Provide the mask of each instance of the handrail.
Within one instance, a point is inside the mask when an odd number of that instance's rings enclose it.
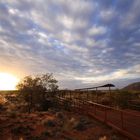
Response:
[[[78,108],[76,109],[81,110],[82,113],[86,113],[86,115],[90,115],[90,116],[95,118],[99,120],[114,128],[121,132],[121,133],[134,140],[140,140],[139,137],[140,137],[139,130],[136,134],[134,128],[130,129],[131,127],[132,126],[140,130],[140,128],[139,123],[136,123],[140,117],[140,116],[139,114],[135,114],[131,112],[126,111],[119,109],[115,109],[115,108],[104,105],[99,104],[91,101],[82,100],[78,99],[78,101],[76,98],[76,102],[73,100],[69,98],[58,97],[59,101],[63,102],[66,101],[70,101],[71,104],[73,108]],[[133,122],[133,118],[131,123],[126,117],[130,118],[130,119],[134,117],[139,117],[136,121]],[[84,107],[89,107],[91,108],[90,111],[87,109]],[[117,123],[116,125],[116,122],[119,118],[119,124]],[[109,117],[109,113],[111,113],[111,117]],[[114,116],[117,112],[118,115],[116,116]],[[91,110],[93,107],[93,111]],[[114,113],[113,111],[115,111],[115,114]],[[129,129],[126,128],[128,127]],[[80,107],[79,105],[80,103]],[[101,107],[101,111],[100,109]],[[100,114],[99,112],[100,110]],[[111,112],[112,110],[112,114]],[[91,105],[93,106],[90,106]]]
[[[106,108],[117,111],[121,111],[119,112],[123,111],[123,113],[130,114],[134,116],[140,117],[140,115],[132,113],[133,112],[124,111],[126,110],[116,109],[112,107],[106,106],[101,104],[95,103],[91,101],[87,101],[91,104],[94,104],[95,105]]]
[[[132,115],[138,117],[140,117],[140,115],[139,114],[135,114],[131,112],[126,111],[124,110],[118,109],[104,105],[90,101],[86,101],[86,100],[84,101],[90,104],[96,105],[100,107],[102,107],[113,110],[117,111],[121,111],[119,112],[123,111],[123,113],[131,114]],[[68,100],[70,100],[62,97],[61,97],[58,99]],[[78,99],[80,102],[84,102],[82,100]]]

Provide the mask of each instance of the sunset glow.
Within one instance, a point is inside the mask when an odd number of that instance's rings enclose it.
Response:
[[[15,78],[17,77],[11,74],[5,73],[0,73],[0,90],[15,90],[16,88],[16,86],[19,80],[17,79],[19,78]]]

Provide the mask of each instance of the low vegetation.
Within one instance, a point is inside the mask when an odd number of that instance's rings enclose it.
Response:
[[[10,115],[8,116],[6,115],[0,116],[0,129],[1,127],[0,134],[0,139],[3,140],[7,140],[11,139],[15,140],[19,139],[26,140],[57,140],[55,139],[62,140],[88,140],[92,139],[99,140],[103,140],[100,138],[105,138],[105,140],[106,140],[110,139],[114,137],[117,140],[126,140],[128,139],[124,137],[118,133],[114,130],[88,117],[69,112],[62,109],[61,110],[57,110],[54,108],[50,108],[48,111],[40,113],[40,112],[33,113],[29,114],[21,113],[23,114],[14,114],[14,120]]]

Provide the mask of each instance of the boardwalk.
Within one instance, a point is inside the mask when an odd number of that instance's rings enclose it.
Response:
[[[74,100],[76,99],[70,100],[63,98],[59,98],[59,101],[60,99],[63,106],[64,100],[66,103],[66,101],[70,102],[71,108],[74,110],[84,114],[95,118],[116,129],[125,135],[134,140],[140,140],[140,113],[135,113],[122,110],[118,110],[110,107],[99,104],[90,101]]]

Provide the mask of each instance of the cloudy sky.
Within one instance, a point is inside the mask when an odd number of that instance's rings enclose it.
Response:
[[[140,0],[0,0],[0,71],[11,73],[21,78],[27,75],[44,73],[49,72],[53,73],[58,80],[61,88],[71,88],[88,87],[105,83],[114,83],[119,87],[126,85],[127,83],[140,80]]]

